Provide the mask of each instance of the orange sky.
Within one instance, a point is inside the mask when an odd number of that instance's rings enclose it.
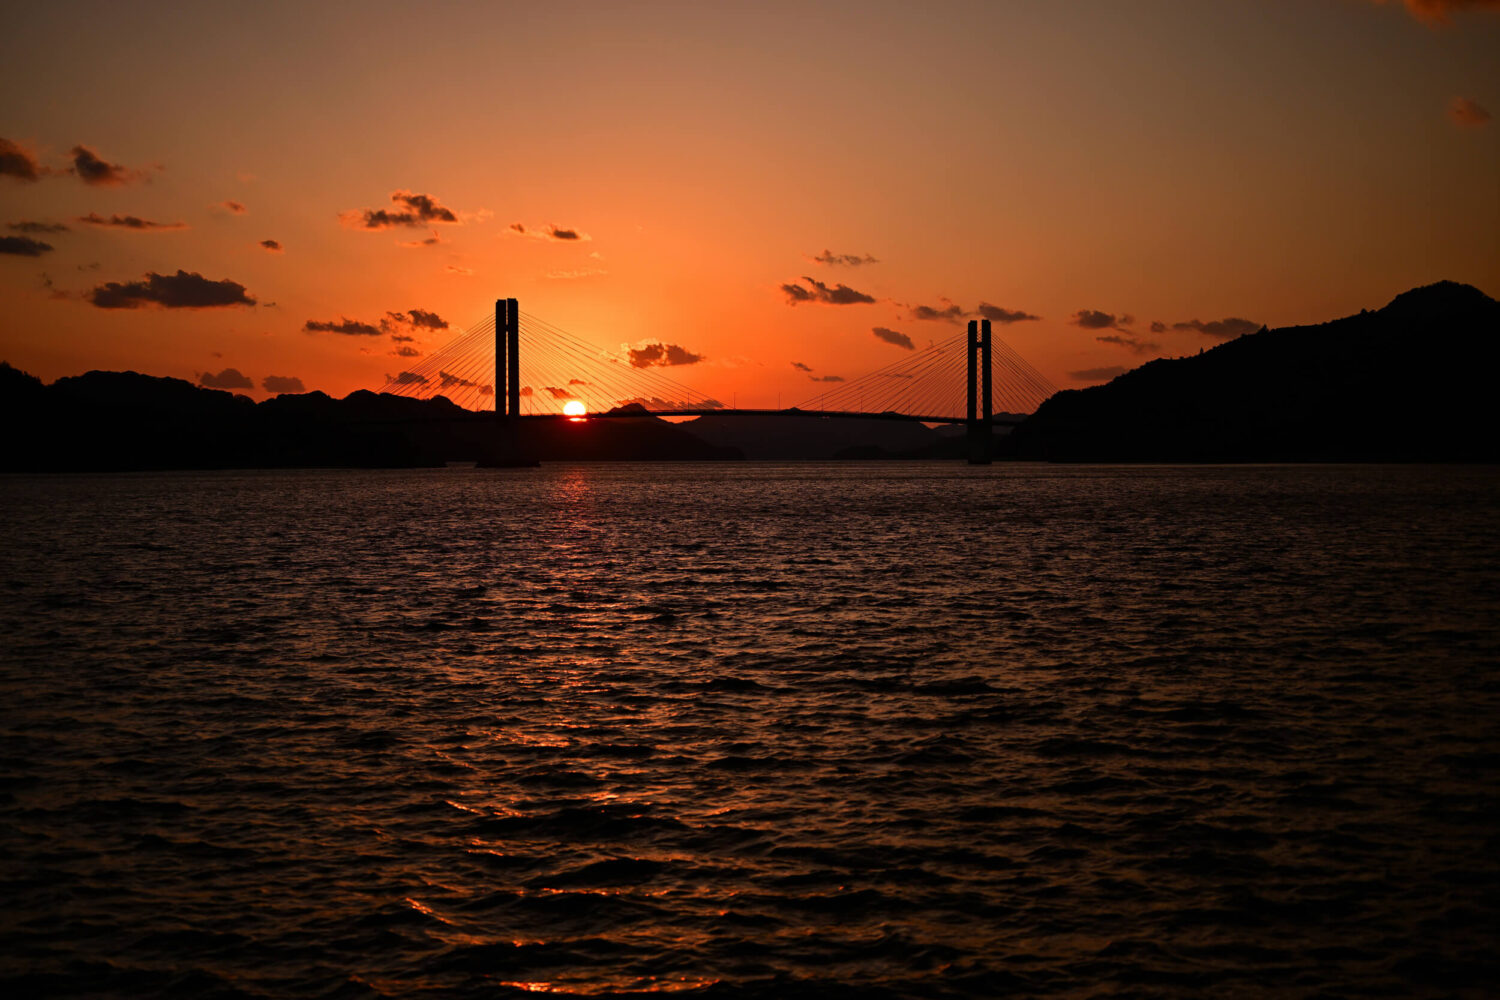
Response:
[[[138,5],[53,3],[9,10],[0,53],[0,358],[49,380],[97,367],[193,378],[236,368],[264,399],[269,375],[342,396],[409,367],[401,347],[426,353],[512,295],[524,309],[605,348],[661,341],[704,358],[664,374],[738,406],[790,405],[816,394],[813,375],[855,376],[897,360],[904,349],[872,334],[880,326],[925,345],[962,329],[916,307],[974,315],[981,303],[1041,317],[997,326],[997,332],[1060,387],[1084,385],[1153,357],[1194,352],[1244,325],[1309,323],[1381,305],[1410,286],[1449,278],[1500,291],[1500,87],[1500,4],[1318,0],[671,4],[667,3]],[[792,302],[788,283],[816,297],[814,282],[851,288],[875,303]],[[442,317],[447,331],[411,326],[412,309]],[[347,320],[376,334],[306,330]]]

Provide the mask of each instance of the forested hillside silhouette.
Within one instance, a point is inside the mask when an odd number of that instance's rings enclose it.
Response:
[[[1056,393],[1013,433],[1004,449],[1016,458],[1073,461],[1500,461],[1495,410],[1500,304],[1472,286],[1443,282],[1405,292],[1383,308],[1318,325],[1261,330],[1189,357],[1152,361],[1101,386]]]

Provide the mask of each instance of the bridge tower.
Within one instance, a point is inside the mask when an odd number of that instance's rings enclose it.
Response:
[[[519,324],[518,303],[515,298],[495,300],[495,369],[494,384],[496,413],[498,417],[520,417],[519,352]]]
[[[498,428],[481,453],[479,463],[482,467],[533,467],[538,465],[529,439],[521,426],[519,362],[519,316],[517,299],[496,299],[495,310],[495,370],[494,383],[496,420]]]
[[[968,322],[967,353],[967,397],[966,432],[968,464],[990,464],[992,460],[992,426],[991,321],[986,319],[981,322],[972,320]],[[982,407],[975,405],[982,400]]]

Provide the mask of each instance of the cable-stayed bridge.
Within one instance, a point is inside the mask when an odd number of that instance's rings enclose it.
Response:
[[[654,416],[756,415],[817,416],[962,424],[968,427],[970,461],[988,462],[992,425],[1016,423],[1058,389],[992,331],[990,320],[969,321],[967,331],[919,349],[886,366],[856,378],[827,383],[827,388],[786,410],[733,408],[664,374],[662,367],[673,362],[668,345],[612,350],[591,343],[536,316],[520,312],[516,299],[499,299],[493,316],[484,317],[408,370],[388,379],[379,391],[419,398],[442,396],[470,411],[491,410],[501,418],[534,419],[640,417],[643,410]]]

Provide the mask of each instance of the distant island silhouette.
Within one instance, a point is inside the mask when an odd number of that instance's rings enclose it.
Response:
[[[1058,392],[997,445],[997,457],[1047,461],[1500,461],[1493,406],[1500,304],[1472,286],[1444,282],[1403,293],[1383,308],[1315,326],[1263,329],[1186,358],[1154,360],[1101,386]],[[0,451],[0,471],[64,471],[305,467],[430,467],[449,463],[510,464],[519,456],[547,461],[786,460],[910,458],[958,459],[963,453],[962,434],[911,423],[848,420],[792,411],[787,415],[708,416],[673,425],[634,405],[605,420],[527,422],[520,448],[502,441],[492,415],[465,410],[443,397],[424,400],[359,390],[338,401],[321,392],[281,395],[262,402],[174,378],[95,370],[50,384],[0,362],[0,409],[10,430]]]

